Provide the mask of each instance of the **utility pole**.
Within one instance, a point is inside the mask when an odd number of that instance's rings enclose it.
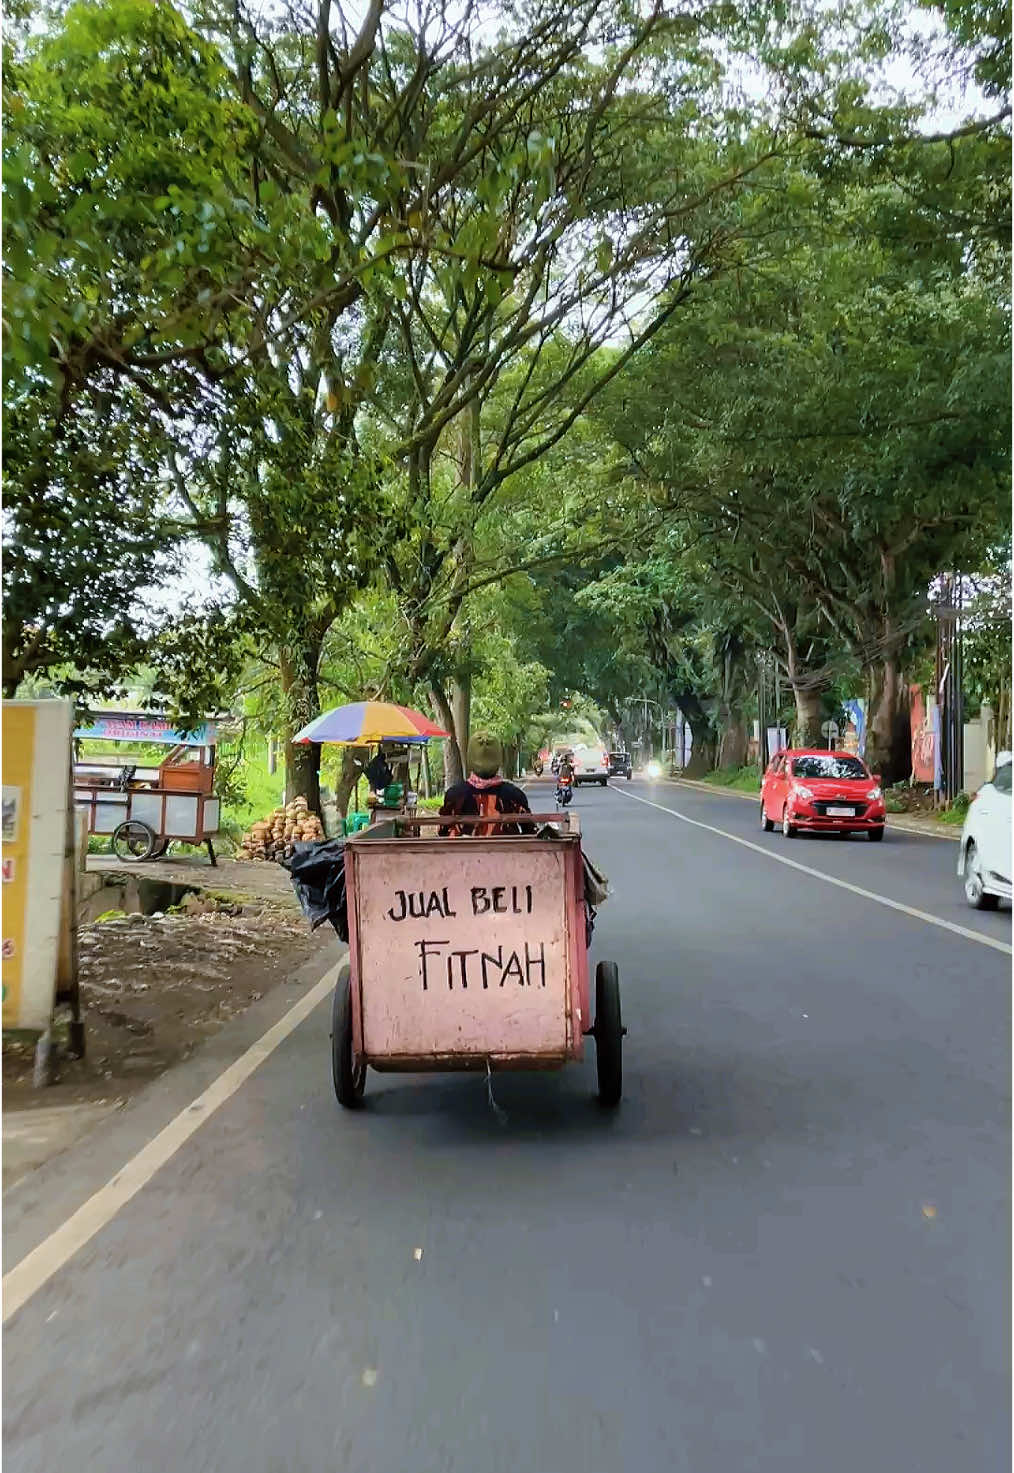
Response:
[[[964,776],[963,747],[963,634],[962,629],[963,587],[960,573],[944,574],[935,612],[937,625],[936,690],[940,716],[939,726],[941,789],[944,798],[949,804],[962,789]]]

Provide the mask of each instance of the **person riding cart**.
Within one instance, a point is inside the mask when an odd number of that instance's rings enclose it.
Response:
[[[452,785],[445,793],[440,815],[449,817],[498,815],[530,813],[530,805],[524,791],[499,774],[504,761],[502,745],[496,737],[486,731],[474,734],[468,745],[467,754],[469,777],[464,781]],[[441,835],[459,836],[463,831],[479,835],[502,834],[519,834],[526,825],[492,821],[467,827],[453,824],[442,825],[439,830]]]

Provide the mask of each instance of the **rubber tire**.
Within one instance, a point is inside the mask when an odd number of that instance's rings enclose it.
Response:
[[[600,780],[600,784],[604,789],[607,785],[608,779],[604,778]]]
[[[596,1045],[598,1097],[603,1106],[613,1108],[619,1104],[622,1094],[622,1045],[623,1031],[621,1013],[618,968],[613,961],[600,961],[596,970],[596,1013],[594,1030]]]
[[[980,884],[977,899],[968,894],[967,883],[970,861],[975,857],[977,852],[974,842],[970,842],[966,851],[964,863],[964,868],[966,884],[965,892],[966,902],[974,910],[997,910],[999,901],[998,896],[987,894]],[[981,871],[977,867],[977,872],[981,881]]]
[[[111,852],[119,859],[125,862],[132,861],[140,863],[148,860],[152,857],[157,841],[156,835],[149,825],[138,819],[129,819],[118,825],[113,830],[110,841]],[[117,839],[122,836],[125,838],[126,830],[143,830],[147,838],[144,853],[135,853],[126,847],[126,853],[121,853],[117,847]]]
[[[867,830],[867,837],[870,842],[882,842],[884,837],[885,829],[882,825],[881,827],[874,829]]]
[[[361,1107],[365,1087],[366,1063],[354,1064],[352,1048],[352,1019],[350,971],[346,964],[339,976],[333,996],[331,1037],[332,1074],[335,1093],[339,1103],[345,1108],[353,1109]]]
[[[775,827],[774,822],[768,818],[763,804],[762,803],[760,811],[761,826],[764,833],[771,833]]]
[[[633,776],[632,772],[628,772],[626,775],[626,779],[627,781],[631,781]]]
[[[163,857],[167,852],[172,841],[168,839],[160,839],[153,850],[151,858],[156,859]]]
[[[783,810],[781,829],[784,837],[790,839],[794,839],[797,834],[797,828],[788,821],[788,811],[786,806]]]

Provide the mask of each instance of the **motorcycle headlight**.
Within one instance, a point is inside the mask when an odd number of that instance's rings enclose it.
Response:
[[[650,779],[656,779],[660,777],[662,773],[662,768],[660,763],[653,761],[646,766],[646,776]]]

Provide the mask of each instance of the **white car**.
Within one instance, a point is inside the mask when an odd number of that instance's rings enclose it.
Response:
[[[590,782],[596,782],[603,786],[607,786],[609,758],[605,747],[600,744],[589,744],[575,743],[573,761],[575,786]]]
[[[966,898],[970,906],[976,909],[995,909],[1000,899],[1010,899],[1012,895],[1011,873],[1012,827],[1012,753],[1004,752],[998,755],[996,770],[992,781],[985,783],[974,796],[963,825],[957,872],[963,878]]]

